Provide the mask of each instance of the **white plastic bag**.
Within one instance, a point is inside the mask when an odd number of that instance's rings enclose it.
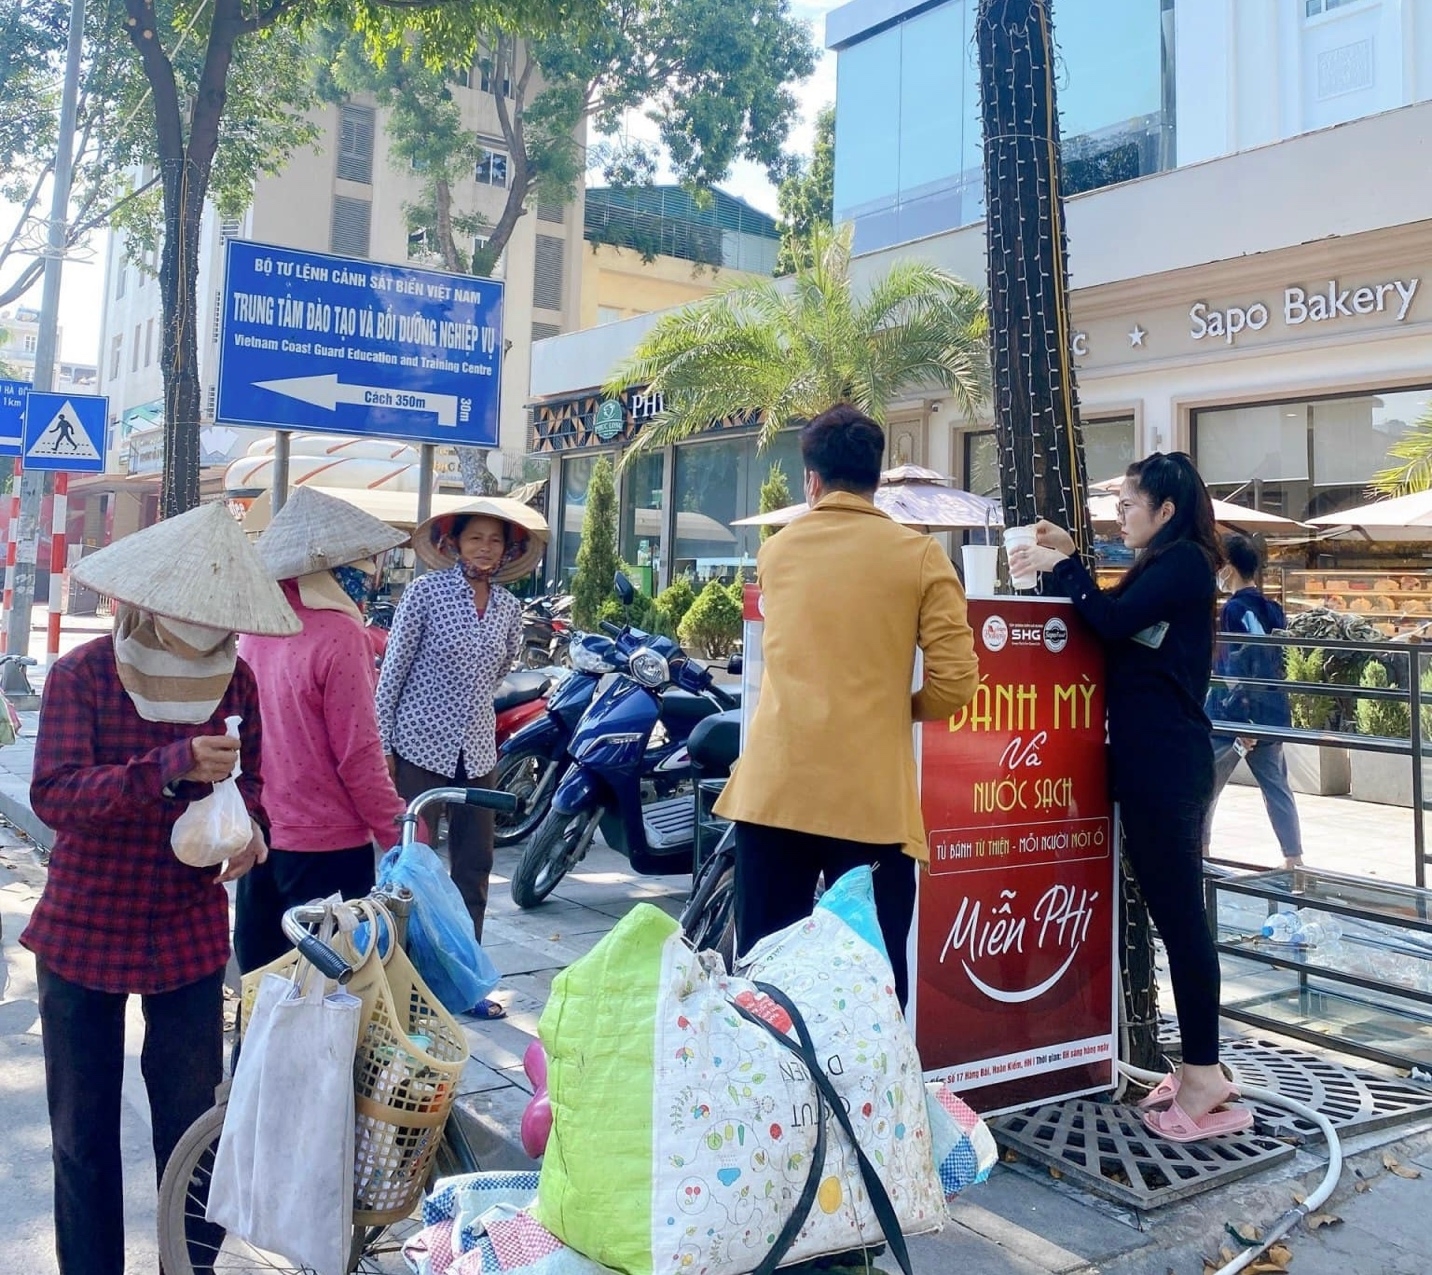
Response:
[[[220,864],[243,851],[252,838],[253,830],[249,813],[235,780],[241,772],[241,764],[237,759],[230,777],[214,785],[210,795],[190,804],[174,824],[171,834],[171,847],[181,862],[196,868],[206,868]],[[242,717],[226,717],[226,735],[237,741]]]
[[[232,1084],[211,1180],[206,1217],[251,1245],[323,1275],[345,1275],[352,1234],[355,1103],[353,1068],[362,1014],[361,1000],[341,990],[325,996],[323,978],[311,975],[307,989],[277,974],[266,974],[261,983]]]

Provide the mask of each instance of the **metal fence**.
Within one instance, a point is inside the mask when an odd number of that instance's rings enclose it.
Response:
[[[1222,1012],[1229,1018],[1395,1066],[1432,1071],[1432,891],[1427,890],[1424,754],[1432,726],[1432,652],[1418,640],[1354,640],[1220,634],[1219,648],[1280,648],[1286,665],[1301,672],[1295,677],[1216,675],[1214,684],[1287,695],[1296,720],[1290,729],[1215,718],[1214,729],[1220,734],[1287,744],[1302,744],[1408,758],[1411,771],[1413,886],[1307,868],[1271,870],[1227,859],[1210,859],[1205,866],[1206,903],[1223,971]],[[1310,668],[1331,680],[1312,680]]]

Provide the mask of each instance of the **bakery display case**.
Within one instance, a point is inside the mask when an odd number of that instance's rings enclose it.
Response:
[[[1283,605],[1290,615],[1317,607],[1362,616],[1388,636],[1406,634],[1432,624],[1432,573],[1392,569],[1370,570],[1329,569],[1287,570],[1282,571]]]

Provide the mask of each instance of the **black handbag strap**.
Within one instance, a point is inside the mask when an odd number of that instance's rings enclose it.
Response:
[[[801,1060],[815,1085],[820,1119],[816,1154],[813,1158],[812,1172],[795,1210],[771,1250],[753,1275],[772,1275],[799,1233],[813,1205],[820,1173],[823,1168],[826,1151],[826,1111],[834,1114],[856,1154],[858,1166],[874,1212],[891,1250],[904,1275],[913,1275],[907,1247],[893,1204],[878,1174],[861,1147],[841,1098],[818,1059],[808,1028],[799,1010],[780,989],[773,985],[757,982],[753,985],[790,1017],[798,1038],[795,1042],[766,1020],[733,1002],[733,1006],[742,1017],[760,1027]]]

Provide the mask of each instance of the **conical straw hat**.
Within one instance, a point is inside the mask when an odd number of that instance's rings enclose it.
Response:
[[[233,632],[283,637],[301,632],[302,624],[225,504],[211,502],[122,539],[77,563],[72,574],[77,581],[101,594],[162,616]]]
[[[493,517],[513,527],[513,555],[492,577],[494,582],[503,583],[520,579],[535,570],[541,560],[550,536],[548,525],[540,513],[516,501],[499,497],[476,497],[471,503],[451,512],[430,518],[415,528],[412,541],[417,556],[430,567],[440,569],[453,565],[457,557],[441,550],[438,545],[457,520],[473,516]]]
[[[346,501],[299,485],[290,492],[282,508],[256,542],[257,550],[275,580],[290,579],[368,559],[405,543],[408,536]]]

